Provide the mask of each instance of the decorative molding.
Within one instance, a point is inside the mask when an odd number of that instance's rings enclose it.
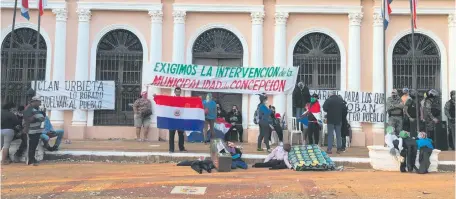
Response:
[[[285,12],[276,12],[275,15],[275,25],[286,25],[288,17],[289,17],[289,13]]]
[[[160,10],[155,10],[153,11],[149,11],[148,13],[151,17],[152,23],[162,23],[163,21],[163,12]]]
[[[91,18],[91,11],[88,9],[82,8],[78,8],[76,12],[78,14],[79,22],[89,22]]]
[[[148,11],[159,10],[161,11],[163,6],[159,3],[140,3],[134,2],[136,3],[112,2],[83,2],[79,1],[77,4],[79,8],[91,10],[107,10],[128,11]]]
[[[448,19],[448,26],[451,27],[456,27],[456,13],[454,14],[449,14]]]
[[[40,33],[41,35],[44,39],[47,47],[46,60],[46,67],[45,80],[51,81],[51,69],[53,60],[52,57],[53,48],[51,40],[49,35],[46,30],[42,25],[40,28]],[[29,22],[20,22],[15,24],[15,28],[16,30],[20,28],[29,28],[34,30],[38,29],[37,25]],[[1,29],[1,33],[0,42],[2,42],[11,31],[12,29],[12,25],[8,25],[8,27],[4,28]]]
[[[252,24],[261,25],[262,25],[264,21],[265,13],[263,12],[252,12],[251,14],[251,18]]]
[[[52,9],[52,11],[56,16],[56,21],[67,21],[68,15],[67,17],[68,12],[66,8],[54,8],[56,9]]]
[[[420,15],[447,15],[456,13],[456,9],[454,8],[442,7],[440,8],[418,8],[417,10],[417,14]],[[392,15],[410,15],[410,8],[393,8],[392,11]],[[381,8],[377,6],[375,6],[374,9],[374,13],[381,13]]]
[[[276,12],[300,13],[324,14],[345,14],[357,12],[361,12],[362,10],[362,6],[348,6],[342,5],[320,6],[310,6],[288,5],[276,5]]]
[[[383,17],[381,13],[374,13],[373,18],[373,25],[376,26],[383,26],[384,20],[383,22]]]
[[[173,10],[175,11],[196,12],[216,12],[221,13],[219,12],[226,13],[245,13],[260,12],[264,12],[264,6],[262,5],[231,5],[211,4],[173,4]]]
[[[186,16],[186,11],[182,11],[174,10],[172,14],[174,19],[174,23],[176,24],[180,23],[185,24]]]
[[[349,22],[350,25],[360,26],[362,21],[363,15],[363,13],[361,12],[353,12],[355,13],[350,13],[348,14]]]
[[[66,8],[66,2],[64,1],[48,1],[47,5],[44,9],[46,10],[50,10],[60,8]],[[6,8],[13,9],[15,1],[13,0],[1,0],[0,3],[1,4],[1,8]],[[29,9],[34,10],[38,9],[38,1],[29,1]],[[21,9],[20,4],[20,2],[18,2],[18,4],[17,9]]]

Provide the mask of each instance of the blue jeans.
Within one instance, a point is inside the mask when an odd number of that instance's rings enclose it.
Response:
[[[298,108],[297,106],[295,114],[296,118],[300,118],[300,117],[304,112],[305,109],[303,108]]]
[[[333,143],[334,137],[334,130],[336,133],[337,149],[341,149],[342,145],[341,134],[341,124],[327,124],[328,134],[328,146],[327,150],[330,151],[332,150]]]
[[[56,135],[51,137],[49,135],[45,134],[46,133],[41,134],[40,138],[44,141],[48,141],[53,137],[57,137],[54,146],[58,147],[60,144],[64,134],[64,130],[56,130],[52,132]]]

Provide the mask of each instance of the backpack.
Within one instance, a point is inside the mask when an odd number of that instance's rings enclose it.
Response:
[[[255,109],[254,116],[254,123],[257,124],[258,124],[260,119],[259,116],[258,111],[258,107],[256,111]]]

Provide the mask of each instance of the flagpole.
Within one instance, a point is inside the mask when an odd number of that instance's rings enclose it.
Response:
[[[415,31],[414,10],[416,10],[417,9],[413,7],[417,5],[415,4],[413,4],[413,0],[410,0],[411,28],[411,39],[412,61],[412,72],[413,76],[417,77],[415,81],[412,82],[413,85],[412,86],[418,94],[418,86],[417,88],[418,82],[417,84],[418,79],[416,63],[415,56],[415,42],[414,37]],[[415,97],[416,115],[416,130],[418,133],[419,129],[419,122],[418,118],[419,114],[419,109],[418,96]]]
[[[387,99],[387,88],[386,90],[387,84],[387,78],[386,76],[387,72],[385,55],[386,55],[385,51],[386,49],[386,29],[384,20],[385,20],[386,13],[385,6],[386,0],[382,0],[382,4],[383,32],[383,44],[382,48],[383,56],[383,64],[384,80],[383,84],[384,102],[384,135],[388,134],[387,133],[387,103],[386,105]]]
[[[36,91],[38,78],[38,74],[39,60],[40,37],[40,33],[41,15],[39,9],[38,12],[38,20],[37,37],[37,45],[35,59],[35,67],[34,80],[35,78],[34,85],[34,95],[36,95]],[[41,2],[40,0],[39,2]]]
[[[7,98],[9,87],[8,89],[9,83],[8,78],[9,70],[11,70],[12,55],[12,51],[14,39],[14,32],[15,28],[16,16],[17,6],[18,0],[15,0],[15,2],[13,10],[13,15],[12,28],[10,40],[10,45],[8,50],[7,69],[5,77],[5,93],[4,97],[2,101],[5,102]]]

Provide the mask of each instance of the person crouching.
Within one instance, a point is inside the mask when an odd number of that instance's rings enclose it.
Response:
[[[282,146],[277,146],[267,157],[264,161],[263,163],[257,163],[252,166],[252,167],[259,168],[269,168],[270,170],[283,169],[292,169],[292,167],[288,159],[288,153],[289,153],[291,149],[291,145],[289,144],[285,144]]]
[[[232,157],[232,162],[231,169],[241,168],[243,169],[247,169],[248,167],[246,163],[241,159],[242,153],[240,149],[241,148],[236,147],[234,143],[228,141],[227,143],[228,147],[228,151],[229,151]]]

